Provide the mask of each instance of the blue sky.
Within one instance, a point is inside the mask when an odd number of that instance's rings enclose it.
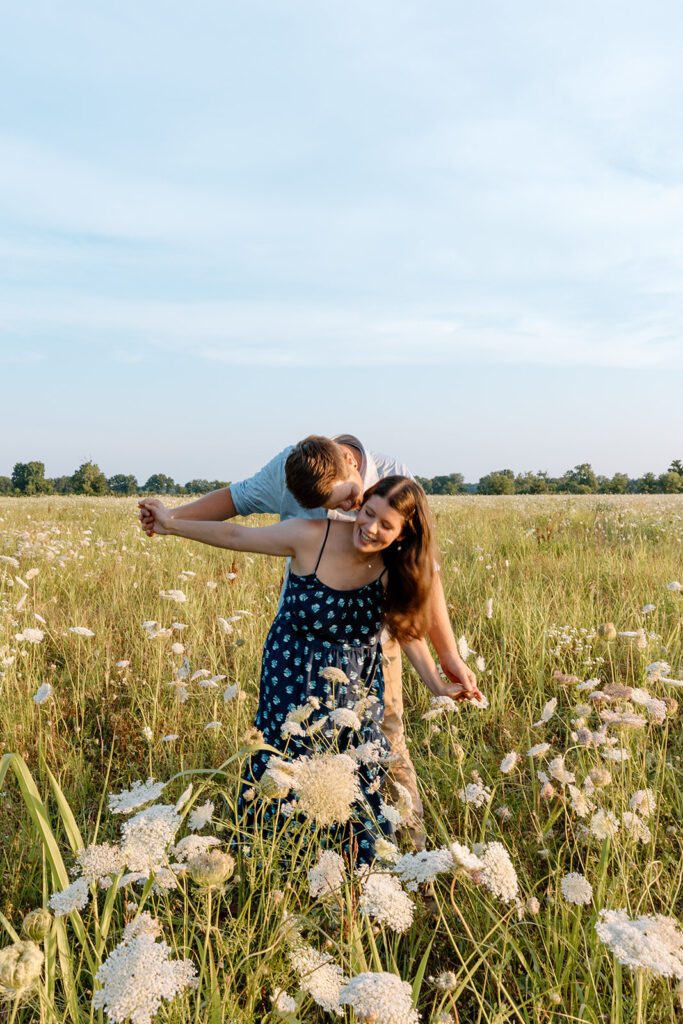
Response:
[[[683,110],[682,7],[673,3],[387,2],[296,2],[51,4],[29,1],[3,10],[0,62],[0,474],[19,460],[42,459],[50,476],[70,472],[87,457],[108,472],[238,479],[288,442],[310,432],[356,431],[372,447],[399,455],[421,474],[462,471],[469,480],[498,467],[562,469],[589,460],[599,472],[661,470],[683,453]]]

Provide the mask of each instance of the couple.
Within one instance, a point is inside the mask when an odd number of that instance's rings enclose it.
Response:
[[[325,704],[331,697],[350,706],[357,699],[360,682],[385,710],[381,730],[392,748],[392,777],[409,791],[413,806],[412,838],[418,848],[425,847],[421,805],[414,768],[406,745],[402,722],[401,647],[432,693],[460,699],[479,696],[474,675],[458,654],[434,557],[430,515],[424,493],[397,461],[372,454],[351,434],[333,438],[311,437],[280,453],[254,476],[171,511],[155,498],[140,502],[142,524],[147,533],[171,534],[231,549],[291,558],[279,609],[264,646],[257,724],[268,743],[283,749],[282,731],[288,712],[311,701]],[[254,511],[280,514],[280,524],[253,529],[222,522]],[[359,842],[359,859],[370,859],[373,839],[368,831]],[[376,721],[363,731],[362,741],[383,740]],[[350,682],[335,691],[334,673],[319,674],[326,669],[340,669]],[[428,633],[439,657],[446,681],[439,674],[424,637]],[[289,734],[287,750],[296,756],[298,740]],[[258,774],[265,765],[265,758],[251,767]]]

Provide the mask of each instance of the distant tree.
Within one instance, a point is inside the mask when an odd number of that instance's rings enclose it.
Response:
[[[579,464],[564,474],[562,481],[564,488],[571,493],[595,493],[598,488],[598,483],[596,475],[589,463]]]
[[[543,471],[536,473],[528,471],[515,477],[515,492],[525,494],[536,494],[547,493],[550,488],[547,473]]]
[[[137,479],[134,475],[116,474],[108,479],[107,483],[111,492],[118,495],[133,495],[137,493],[138,489],[138,484]]]
[[[683,461],[679,460],[673,460],[669,467],[667,471],[677,473],[683,477]]]
[[[464,476],[460,473],[453,473],[446,475],[441,475],[433,477],[431,481],[432,488],[431,493],[438,495],[455,495],[462,492],[464,485]]]
[[[18,463],[14,466],[11,479],[13,487],[22,494],[27,495],[50,493],[50,484],[45,478],[45,467],[43,462],[32,461],[28,463]]]
[[[108,493],[108,486],[106,476],[101,470],[98,465],[89,460],[79,467],[72,476],[73,493],[84,495],[102,495]]]
[[[503,469],[489,474],[479,479],[478,487],[478,493],[495,495],[496,494],[514,494],[515,490],[514,472],[509,469]]]
[[[228,482],[216,480],[212,481],[201,479],[194,479],[184,484],[184,491],[189,494],[204,494],[216,490],[224,488],[228,486]]]
[[[432,480],[433,479],[419,476],[416,476],[416,481],[422,488],[427,495],[431,494],[433,493],[432,484]]]
[[[635,493],[658,493],[659,489],[659,484],[656,476],[653,473],[649,472],[634,482],[635,484]]]
[[[143,492],[158,494],[171,494],[176,493],[177,488],[175,482],[171,477],[164,474],[153,474],[145,483],[142,488]]]
[[[665,493],[680,493],[683,489],[683,475],[673,471],[668,471],[658,477],[659,490]]]
[[[51,483],[54,493],[64,495],[73,493],[73,476],[61,476],[54,478],[50,478],[49,482]]]
[[[13,489],[12,479],[7,476],[0,476],[0,494],[8,494],[12,493]]]
[[[630,482],[628,475],[623,473],[615,473],[612,478],[601,476],[598,477],[598,490],[600,493],[613,494],[623,494],[627,492]]]

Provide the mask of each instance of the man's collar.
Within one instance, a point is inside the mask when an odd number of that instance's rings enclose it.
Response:
[[[365,490],[377,483],[379,479],[377,468],[374,459],[362,443],[356,436],[349,434],[340,434],[331,438],[338,443],[353,447],[359,451],[361,458],[361,464],[360,473],[363,479],[364,489]]]

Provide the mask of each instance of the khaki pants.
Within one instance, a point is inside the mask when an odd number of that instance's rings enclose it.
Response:
[[[414,814],[417,821],[412,822],[420,833],[423,814],[423,807],[418,791],[416,774],[406,742],[403,722],[402,668],[400,644],[383,633],[382,638],[382,648],[384,657],[385,709],[382,730],[388,741],[395,759],[392,761],[390,773],[394,780],[406,788],[412,798]]]

